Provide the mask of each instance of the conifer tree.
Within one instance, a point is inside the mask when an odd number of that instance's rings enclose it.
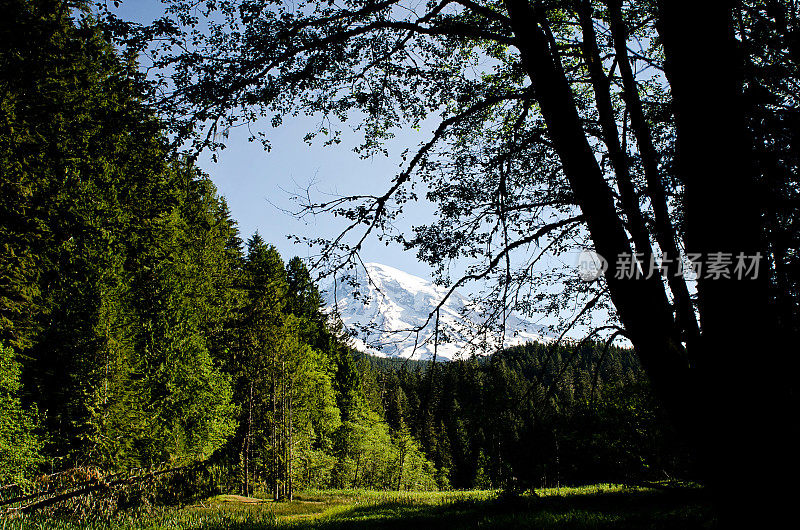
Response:
[[[180,463],[204,458],[220,445],[230,429],[230,390],[210,348],[226,309],[224,277],[229,269],[229,241],[233,236],[228,219],[222,219],[223,206],[206,179],[169,149],[160,122],[142,99],[135,63],[120,58],[85,9],[67,9],[65,2],[4,0],[0,27],[5,45],[0,52],[0,114],[0,161],[3,165],[0,240],[0,323],[2,336],[22,354],[22,396],[38,405],[50,434],[45,452],[62,466],[93,464],[115,469],[166,462]]]

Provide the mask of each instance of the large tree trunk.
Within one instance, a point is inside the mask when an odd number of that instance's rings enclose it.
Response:
[[[768,251],[762,228],[765,194],[758,186],[746,129],[743,96],[743,60],[733,32],[732,15],[733,2],[693,2],[670,0],[661,3],[659,26],[667,57],[666,71],[672,91],[677,131],[676,169],[685,188],[685,240],[687,252],[763,255],[757,279],[700,279],[697,284],[702,334],[691,357],[696,360],[699,400],[703,407],[703,459],[709,479],[725,509],[727,519],[770,527],[766,520],[784,515],[792,504],[787,497],[798,468],[796,410],[788,376],[794,378],[793,361],[783,354],[779,339],[782,332],[773,325],[777,320],[770,302],[766,256]]]
[[[687,353],[660,278],[615,279],[612,267],[618,257],[632,252],[608,187],[583,130],[570,87],[547,33],[546,19],[525,0],[505,0],[525,68],[567,178],[584,215],[596,250],[612,263],[606,276],[610,295],[628,335],[659,396],[684,436],[698,449],[707,478],[727,520],[768,518],[789,506],[774,489],[785,484],[778,474],[785,462],[786,476],[794,479],[797,457],[790,444],[797,440],[791,393],[786,379],[771,373],[777,368],[758,354],[776,351],[768,293],[766,263],[762,262],[759,278],[750,280],[724,279],[699,281],[699,303],[702,333]],[[679,139],[677,165],[686,190],[686,251],[767,256],[762,237],[759,200],[751,168],[741,100],[741,71],[731,30],[729,7],[713,2],[677,2],[665,1],[660,28],[667,52],[668,74],[674,95]]]

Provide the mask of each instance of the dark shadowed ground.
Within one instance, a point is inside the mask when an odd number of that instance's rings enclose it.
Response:
[[[77,521],[30,518],[7,521],[5,528],[121,529],[146,528],[173,529],[232,529],[251,530],[272,528],[319,529],[387,529],[474,528],[599,529],[677,529],[715,528],[716,524],[702,489],[692,487],[669,489],[626,488],[621,486],[599,485],[586,487],[537,490],[538,496],[529,495],[505,499],[490,491],[434,492],[320,491],[299,494],[293,502],[279,502],[230,495],[220,496],[185,508],[146,514],[119,515],[112,521]]]

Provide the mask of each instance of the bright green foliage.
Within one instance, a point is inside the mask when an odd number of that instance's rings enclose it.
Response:
[[[398,490],[434,490],[438,488],[435,479],[436,471],[432,463],[426,459],[417,441],[405,427],[395,434],[393,441],[397,451],[397,463],[395,469]]]
[[[350,413],[337,434],[336,445],[339,458],[333,471],[331,486],[340,487],[350,487],[376,489],[437,489],[436,470],[421,449],[419,443],[405,426],[393,431],[377,412],[366,405],[366,401],[362,398],[358,407]]]
[[[0,332],[23,356],[22,395],[39,406],[49,435],[45,453],[66,465],[89,464],[116,469],[168,462],[181,463],[205,458],[224,442],[232,428],[231,386],[215,358],[225,341],[221,329],[226,325],[230,278],[238,263],[231,246],[237,232],[209,180],[169,151],[159,122],[141,99],[134,62],[126,66],[90,19],[73,20],[62,2],[3,1],[0,27],[5,45],[0,53],[0,162],[3,168],[0,222]]]
[[[206,458],[223,443],[232,430],[232,393],[228,377],[221,373],[211,354],[210,331],[222,327],[224,320],[226,276],[232,273],[234,264],[228,261],[226,247],[230,234],[223,228],[226,223],[212,184],[205,178],[195,175],[192,166],[176,165],[171,172],[176,178],[174,208],[149,226],[143,238],[160,243],[142,249],[136,256],[138,272],[131,286],[138,325],[135,335],[137,356],[134,370],[145,375],[133,384],[134,391],[149,409],[140,426],[148,441],[144,445],[141,460],[148,463],[170,460],[180,462]]]
[[[298,364],[294,368],[295,377],[299,376],[292,400],[296,404],[294,416],[294,467],[296,488],[323,487],[330,485],[332,471],[336,461],[333,451],[333,441],[334,435],[341,424],[341,415],[336,403],[336,395],[333,387],[331,371],[326,357],[319,351],[307,346],[296,352]]]
[[[41,442],[34,432],[37,423],[34,411],[25,410],[21,404],[20,393],[21,388],[20,375],[20,365],[15,356],[13,349],[0,343],[0,484],[23,481],[28,473],[40,462],[39,452],[41,448]]]
[[[277,498],[291,497],[293,490],[312,487],[358,487],[391,488],[432,487],[435,471],[407,430],[395,435],[380,413],[380,402],[368,399],[362,384],[367,373],[360,373],[351,351],[343,345],[328,325],[326,316],[321,310],[321,296],[302,261],[294,257],[285,267],[275,247],[267,245],[257,233],[248,241],[241,282],[244,300],[237,330],[240,342],[232,368],[237,380],[237,400],[241,405],[237,435],[229,442],[225,452],[229,466],[238,460],[243,493],[262,490]]]
[[[345,421],[339,434],[339,449],[341,456],[334,471],[334,485],[338,487],[356,487],[386,489],[393,487],[394,467],[396,462],[389,428],[374,411],[367,409],[360,409]]]

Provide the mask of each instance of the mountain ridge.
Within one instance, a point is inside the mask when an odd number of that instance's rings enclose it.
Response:
[[[383,357],[448,360],[469,356],[472,347],[481,347],[485,344],[476,338],[485,322],[479,317],[480,307],[455,289],[439,310],[437,331],[435,309],[450,289],[387,265],[370,262],[352,278],[357,287],[337,284],[335,291],[332,284],[325,290],[324,297],[327,312],[338,315],[345,327],[353,333],[353,346],[362,351]],[[507,316],[503,346],[506,347],[526,342],[548,340],[543,328],[512,314]],[[480,333],[488,337],[489,351],[500,347],[500,335]]]

